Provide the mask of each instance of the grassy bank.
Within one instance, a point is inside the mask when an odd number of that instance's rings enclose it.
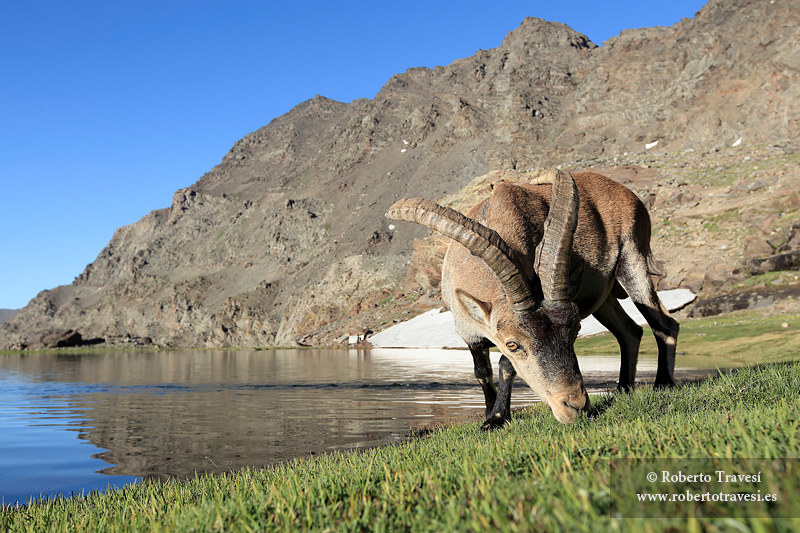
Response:
[[[665,392],[642,388],[632,395],[610,396],[595,400],[599,412],[568,427],[557,423],[547,407],[536,405],[517,415],[510,427],[487,435],[479,432],[477,423],[437,429],[407,444],[354,453],[334,454],[273,469],[255,470],[185,482],[147,483],[84,498],[40,502],[28,507],[0,511],[0,529],[7,531],[250,531],[275,530],[385,531],[392,530],[441,531],[623,530],[722,531],[790,531],[800,527],[800,520],[764,517],[735,520],[707,517],[715,508],[698,505],[674,519],[618,518],[609,514],[621,494],[609,461],[621,458],[800,458],[800,363],[780,363],[762,366],[752,366],[700,383]],[[780,494],[778,505],[768,511],[773,515],[800,517],[800,470],[785,471],[774,484],[758,488]]]
[[[783,361],[793,357],[800,357],[800,315],[786,315],[766,316],[756,311],[750,311],[699,319],[682,321],[677,347],[678,351],[676,365],[680,367],[682,362],[694,357],[701,361],[711,361],[723,367],[747,363],[761,363]],[[577,340],[575,347],[577,355],[619,355],[619,345],[610,333]],[[645,327],[639,354],[657,356],[657,345],[650,329]]]

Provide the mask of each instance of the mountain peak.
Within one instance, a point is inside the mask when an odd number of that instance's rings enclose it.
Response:
[[[714,0],[694,18],[671,27],[628,30],[598,49],[587,37],[563,24],[529,17],[507,35],[500,46],[437,68],[411,68],[390,78],[375,98],[343,103],[318,95],[236,142],[220,163],[192,186],[176,194],[171,208],[154,212],[118,233],[76,283],[40,293],[16,318],[0,327],[0,345],[19,345],[53,327],[79,330],[84,338],[127,335],[171,346],[210,346],[292,344],[308,332],[374,308],[403,284],[414,286],[416,278],[436,279],[433,271],[407,271],[407,261],[425,228],[407,226],[390,228],[383,214],[388,206],[403,197],[441,198],[492,171],[525,170],[565,164],[574,166],[601,156],[644,153],[646,144],[658,140],[659,151],[709,150],[743,137],[754,143],[800,137],[800,0]]]

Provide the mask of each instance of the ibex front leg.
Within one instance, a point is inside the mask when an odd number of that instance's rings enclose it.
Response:
[[[516,372],[510,360],[504,355],[499,360],[500,385],[492,411],[488,414],[487,419],[481,426],[481,430],[488,431],[502,427],[509,420],[511,415],[510,407],[513,382],[516,376]]]
[[[468,346],[473,357],[474,367],[474,374],[482,388],[484,394],[486,407],[485,416],[489,417],[496,402],[497,396],[497,390],[493,381],[493,375],[491,363],[489,355],[489,347],[494,345],[488,340]]]
[[[510,418],[510,404],[513,382],[516,376],[516,372],[512,364],[505,355],[501,356],[499,363],[500,378],[499,385],[499,390],[495,387],[491,363],[489,355],[489,348],[494,345],[487,340],[469,346],[474,362],[474,372],[483,390],[486,408],[485,412],[486,420],[480,428],[484,431],[489,431],[503,426]]]

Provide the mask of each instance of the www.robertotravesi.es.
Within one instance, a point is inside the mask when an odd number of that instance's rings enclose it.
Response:
[[[777,494],[766,494],[762,495],[759,490],[757,493],[730,493],[712,492],[698,493],[687,490],[686,493],[675,493],[671,494],[655,493],[637,493],[637,497],[640,502],[737,502],[754,502],[758,501],[773,502],[777,501]]]

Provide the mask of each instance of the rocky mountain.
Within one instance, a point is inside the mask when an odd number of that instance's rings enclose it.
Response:
[[[507,35],[500,46],[434,69],[414,68],[392,77],[375,97],[342,104],[318,95],[237,142],[223,160],[191,187],[176,192],[170,207],[151,212],[137,223],[118,229],[110,243],[72,284],[41,292],[20,314],[0,327],[0,347],[42,348],[42,337],[63,330],[78,330],[84,340],[180,346],[288,345],[332,341],[346,334],[382,326],[391,317],[381,312],[390,302],[394,313],[411,312],[436,300],[436,271],[424,228],[406,224],[394,226],[382,214],[398,198],[452,196],[477,178],[495,171],[524,171],[559,165],[572,169],[602,167],[622,180],[642,173],[650,178],[637,190],[653,209],[682,207],[680,192],[702,200],[702,190],[671,191],[678,187],[746,187],[740,178],[705,184],[702,176],[719,176],[706,158],[682,167],[695,169],[691,183],[669,182],[671,169],[661,168],[651,153],[709,155],[738,141],[750,150],[782,143],[783,184],[793,183],[790,161],[800,130],[800,0],[713,0],[694,16],[671,27],[628,30],[599,47],[565,25],[529,18]],[[745,265],[741,247],[727,264],[731,272]],[[682,283],[690,266],[683,264],[665,283]]]
[[[21,310],[0,309],[0,325],[6,322],[18,314]]]

